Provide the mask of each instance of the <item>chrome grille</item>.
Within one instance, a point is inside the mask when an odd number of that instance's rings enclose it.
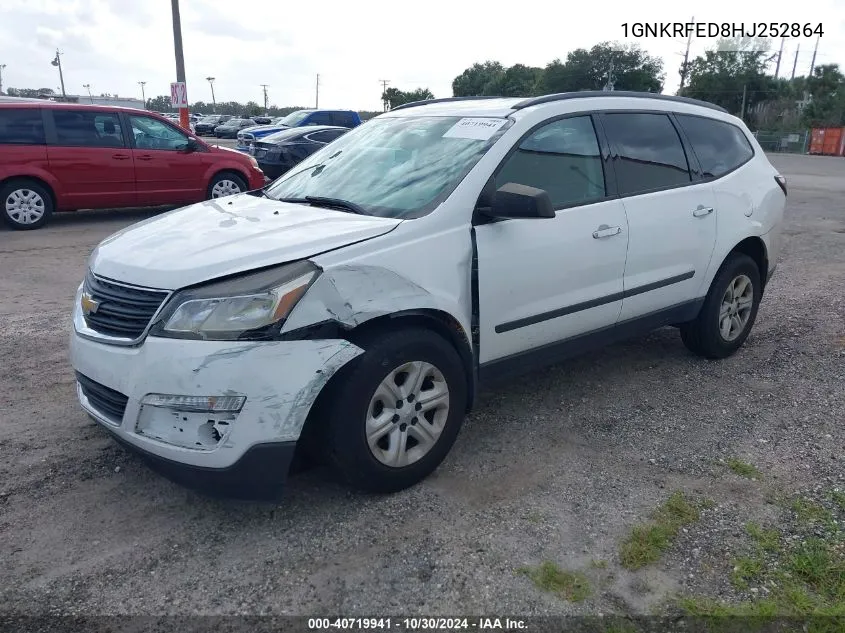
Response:
[[[150,321],[168,295],[167,291],[129,286],[95,276],[89,270],[84,283],[83,290],[97,305],[96,310],[84,315],[85,323],[91,330],[107,336],[131,339],[136,339],[143,334]]]

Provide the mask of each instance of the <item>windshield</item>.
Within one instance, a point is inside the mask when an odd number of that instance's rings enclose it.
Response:
[[[308,111],[296,111],[291,113],[279,120],[278,124],[285,125],[293,127],[296,126],[306,118],[312,112]]]
[[[214,123],[220,120],[220,118],[216,116],[206,116],[208,117],[204,117],[198,122],[205,123]]]
[[[352,130],[313,154],[269,186],[265,193],[276,199],[303,199],[307,196],[341,199],[355,204],[369,215],[407,219],[422,216],[431,211],[448,196],[509,125],[508,120],[499,118],[465,119],[458,117],[404,117],[376,119]]]

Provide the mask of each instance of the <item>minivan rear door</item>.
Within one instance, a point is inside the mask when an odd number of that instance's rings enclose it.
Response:
[[[122,207],[134,205],[136,201],[134,165],[128,141],[122,129],[118,112],[84,108],[66,109],[45,108],[46,117],[49,165],[62,190],[59,196],[63,202],[62,207],[70,209]]]

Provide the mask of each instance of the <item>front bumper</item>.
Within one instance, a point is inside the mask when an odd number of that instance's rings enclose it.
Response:
[[[152,458],[204,471],[242,470],[236,465],[257,447],[296,442],[317,395],[334,373],[364,351],[346,340],[316,340],[261,342],[211,342],[149,337],[138,347],[124,347],[104,344],[81,336],[74,331],[71,336],[71,361],[75,371],[106,390],[106,400],[97,400],[88,382],[88,391],[78,382],[77,393],[83,409],[122,442]],[[242,396],[245,400],[239,412],[226,414],[200,412],[152,406],[141,402],[150,394],[189,396]],[[123,396],[124,406],[115,409],[107,399],[115,393]],[[209,429],[214,427],[214,434],[209,440]]]

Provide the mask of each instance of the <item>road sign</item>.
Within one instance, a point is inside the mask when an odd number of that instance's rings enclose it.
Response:
[[[171,88],[171,106],[178,108],[187,108],[188,104],[186,88],[185,82],[175,82],[170,84]]]

